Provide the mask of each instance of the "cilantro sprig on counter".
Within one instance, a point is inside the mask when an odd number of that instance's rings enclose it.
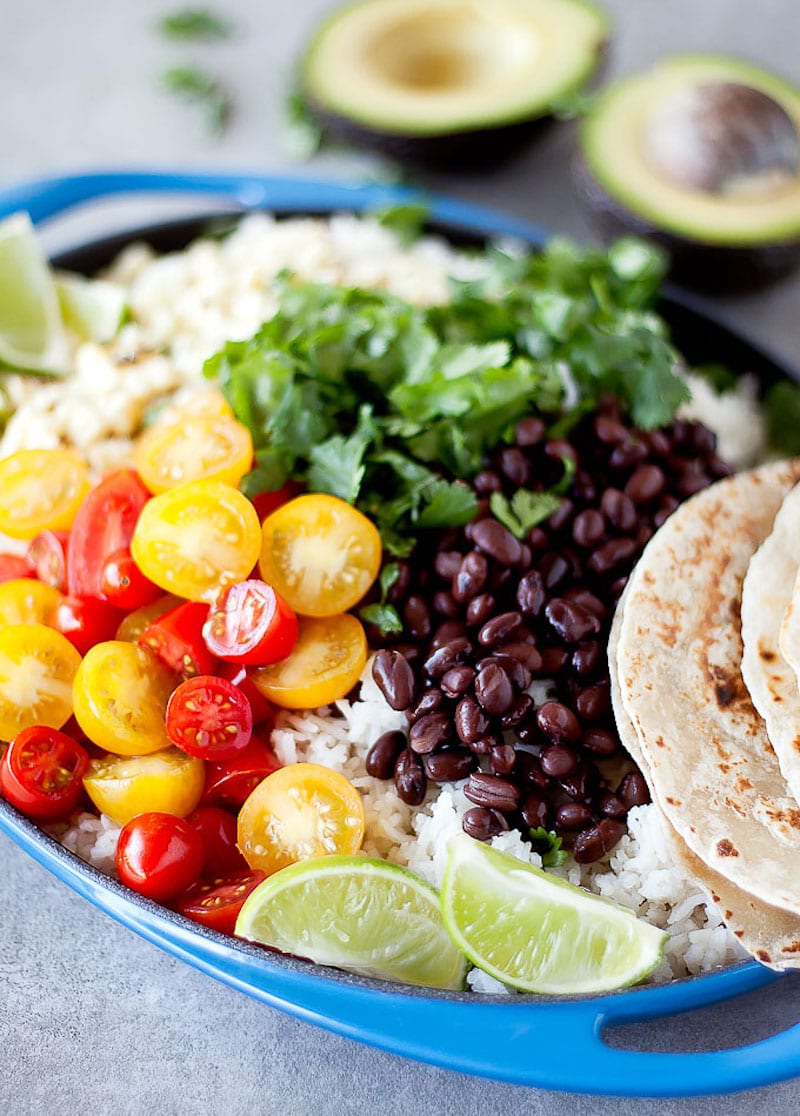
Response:
[[[450,301],[425,310],[384,292],[300,282],[285,273],[276,281],[278,312],[249,340],[229,343],[205,364],[205,375],[217,379],[235,414],[253,433],[257,464],[243,483],[248,494],[279,487],[290,477],[354,503],[378,523],[386,548],[395,555],[409,555],[421,530],[466,524],[477,506],[469,482],[497,443],[512,436],[516,421],[535,410],[551,422],[591,410],[601,395],[611,391],[624,402],[636,423],[649,429],[668,422],[689,393],[675,369],[680,359],[670,344],[664,323],[651,308],[664,268],[658,252],[636,241],[623,241],[606,253],[555,240],[540,254],[493,248],[471,261],[471,277],[454,283]],[[500,509],[506,522],[513,517],[519,532],[559,495],[532,492]]]

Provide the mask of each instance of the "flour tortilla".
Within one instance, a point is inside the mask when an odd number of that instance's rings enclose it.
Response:
[[[798,568],[789,602],[783,616],[779,632],[779,649],[783,659],[793,671],[800,689],[800,568]],[[795,550],[799,562],[800,552]],[[800,755],[797,760],[800,764]]]
[[[717,910],[721,919],[747,952],[766,966],[779,971],[800,968],[800,917],[759,901],[710,868],[691,852],[672,826],[662,814],[663,829],[675,863],[706,893],[709,904]],[[617,650],[627,589],[618,603],[610,634],[608,652],[612,705],[620,738],[625,749],[638,765],[652,791],[652,777],[647,769],[636,731],[622,704],[617,665]],[[652,809],[660,809],[655,803]]]
[[[630,578],[620,625],[617,658],[621,704],[634,726],[656,802],[692,853],[721,877],[766,904],[800,914],[800,809],[782,776],[763,722],[751,702],[740,672],[742,650],[739,617],[742,584],[750,558],[769,533],[783,499],[800,477],[800,461],[776,463],[721,481],[681,506],[651,541]]]
[[[788,492],[775,518],[772,530],[750,561],[743,585],[741,611],[741,626],[743,647],[742,674],[754,706],[765,721],[768,735],[784,778],[793,797],[800,802],[800,694],[796,672],[781,652],[780,633],[787,611],[792,605],[800,555],[800,485]],[[790,616],[784,642],[790,650],[794,644],[797,621]]]

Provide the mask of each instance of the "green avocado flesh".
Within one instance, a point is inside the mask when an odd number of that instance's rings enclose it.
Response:
[[[586,167],[599,186],[619,207],[652,228],[703,244],[742,247],[789,243],[800,239],[800,91],[784,80],[740,60],[711,56],[683,56],[666,59],[648,72],[622,80],[603,93],[581,126],[581,148]]]
[[[443,135],[509,124],[546,115],[553,103],[579,87],[596,67],[608,30],[606,15],[585,0],[364,0],[335,12],[316,34],[301,64],[301,88],[310,105],[377,131],[409,137]]]

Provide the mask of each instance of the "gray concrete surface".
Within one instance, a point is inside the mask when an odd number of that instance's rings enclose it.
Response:
[[[377,1052],[270,1010],[196,972],[115,924],[49,876],[6,839],[0,838],[0,1112],[9,1116],[121,1113],[323,1116],[348,1113],[430,1114],[679,1113],[793,1113],[800,1110],[800,1085],[790,1082],[738,1095],[699,1100],[652,1101],[571,1097],[484,1081]],[[163,0],[0,1],[0,187],[34,176],[104,167],[224,168],[352,177],[386,171],[366,156],[329,155],[298,166],[282,140],[281,106],[296,52],[329,0],[233,0],[224,6],[237,29],[229,43],[197,47],[168,43],[152,31],[155,20],[174,6]],[[605,0],[616,21],[610,72],[625,72],[675,50],[731,52],[768,64],[800,83],[800,10],[792,0]],[[572,131],[564,126],[505,168],[463,178],[440,173],[425,182],[460,197],[515,212],[561,231],[591,235],[569,179]],[[757,1040],[796,1022],[798,983],[787,980],[742,1000],[680,1018],[628,1028],[615,1042],[652,1050],[701,1050]],[[758,294],[719,300],[719,310],[748,334],[800,367],[800,278],[795,277]],[[237,107],[229,130],[216,141],[204,131],[199,113],[159,92],[157,75],[168,65],[197,61],[213,67],[234,93]],[[186,201],[145,205],[128,200],[81,214],[47,232],[50,245],[57,246],[158,213],[186,209]],[[543,1044],[570,1037],[546,1035]]]

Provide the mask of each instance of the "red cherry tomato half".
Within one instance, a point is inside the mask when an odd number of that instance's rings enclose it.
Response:
[[[248,701],[242,690],[226,679],[211,675],[198,675],[183,682],[172,693],[166,706],[166,732],[173,744],[194,757],[213,761],[229,759],[247,747],[252,735],[252,712]]]
[[[203,638],[203,626],[208,616],[208,605],[201,602],[185,602],[166,612],[148,624],[137,641],[154,651],[166,666],[185,678],[216,673],[218,662],[208,649]]]
[[[266,583],[258,578],[232,584],[220,593],[211,606],[203,632],[208,649],[218,657],[233,663],[263,666],[280,661],[289,655],[298,641],[298,622],[292,608]]]
[[[110,474],[86,496],[78,511],[70,533],[67,555],[67,589],[71,596],[103,597],[104,565],[109,556],[130,545],[136,523],[144,506],[150,498],[150,494],[133,470],[125,469]]]
[[[120,832],[115,857],[115,863],[120,880],[127,886],[142,895],[162,903],[173,899],[199,879],[203,869],[204,847],[201,834],[184,820],[171,814],[156,812],[138,814],[126,824]]]
[[[36,578],[62,592],[66,586],[66,573],[69,532],[64,531],[46,530],[41,532],[32,539],[27,550],[27,557],[34,569]]]
[[[256,870],[224,878],[199,883],[186,890],[178,899],[175,906],[179,912],[197,923],[224,934],[233,935],[237,917],[246,898],[267,876],[264,872]]]
[[[63,596],[47,619],[47,624],[62,633],[83,656],[97,643],[114,639],[117,629],[125,614],[108,602],[95,598],[86,598]]]
[[[27,816],[38,821],[51,821],[66,818],[76,807],[83,791],[83,777],[89,766],[89,755],[80,743],[61,731],[43,726],[33,726],[22,731],[14,738],[0,761],[0,792],[10,803]]]
[[[103,575],[102,592],[104,598],[125,611],[132,611],[152,603],[163,595],[163,591],[146,577],[138,568],[131,554],[130,549],[126,547],[112,553],[106,560],[103,566]]]
[[[245,666],[233,663],[221,661],[218,667],[218,674],[227,679],[242,690],[250,703],[254,725],[261,725],[272,720],[273,710],[270,704],[257,688],[250,677]]]
[[[204,843],[205,855],[203,874],[207,879],[216,879],[236,873],[243,873],[249,871],[247,863],[236,845],[237,831],[237,819],[235,815],[222,807],[212,806],[202,806],[187,816],[186,821],[200,833]]]
[[[256,786],[268,775],[282,766],[271,747],[260,737],[254,735],[247,747],[229,760],[206,764],[206,779],[201,804],[218,804],[238,810]]]
[[[36,569],[28,557],[14,554],[0,553],[0,582],[19,579],[36,577]]]
[[[251,498],[251,502],[255,508],[261,522],[276,509],[303,492],[303,486],[295,482],[289,481],[279,489],[261,493]]]

